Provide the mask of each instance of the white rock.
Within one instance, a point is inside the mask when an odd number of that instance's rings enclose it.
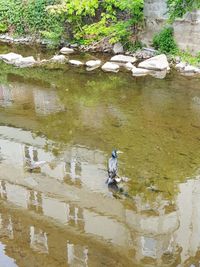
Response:
[[[63,47],[60,51],[60,53],[65,54],[70,54],[74,53],[74,49],[65,47]]]
[[[136,67],[131,63],[129,62],[124,65],[127,70],[131,70]]]
[[[2,54],[0,55],[0,59],[1,59],[5,62],[9,64],[11,64],[15,63],[16,60],[24,58],[19,54],[13,53],[12,52],[7,54]]]
[[[84,64],[80,61],[76,60],[69,60],[69,63],[73,65],[79,67],[77,66],[81,66]]]
[[[161,54],[161,55],[156,56],[146,60],[140,63],[139,66],[141,68],[152,70],[161,70],[159,71],[163,70],[168,69],[169,65],[167,58],[165,54]]]
[[[185,63],[187,62],[181,62],[177,64],[176,64],[175,68],[179,70],[181,70],[185,68],[187,64]]]
[[[151,73],[153,71],[150,70],[139,68],[134,67],[132,70],[132,75],[137,77],[144,76],[145,76]]]
[[[113,50],[114,54],[119,54],[124,53],[123,45],[119,42],[115,44],[114,43]]]
[[[36,61],[33,56],[28,56],[30,57],[24,57],[17,59],[14,63],[14,65],[21,68],[25,67],[29,67],[33,66],[36,62]]]
[[[117,56],[113,56],[111,59],[111,61],[115,62],[128,63],[128,62],[133,63],[137,61],[137,59],[135,57],[123,55],[115,55]]]
[[[118,67],[120,66],[116,64],[111,62],[107,62],[102,66],[102,70],[108,72],[113,72],[117,73],[118,72],[120,67]]]
[[[49,60],[56,63],[61,63],[61,64],[66,62],[67,60],[65,56],[63,55],[56,55],[54,56]]]
[[[185,68],[181,71],[185,72],[190,73],[199,73],[200,71],[200,69],[196,67],[191,65],[189,65],[185,66]]]
[[[153,71],[149,74],[155,78],[160,79],[164,79],[165,78],[167,74],[167,70],[166,69],[162,71]]]
[[[100,66],[101,64],[101,60],[90,60],[86,62],[86,66],[89,68],[95,68]]]

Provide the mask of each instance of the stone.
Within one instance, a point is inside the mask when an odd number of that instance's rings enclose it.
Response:
[[[113,47],[113,53],[115,54],[119,54],[124,53],[123,45],[119,42],[117,43],[115,43]]]
[[[186,65],[184,69],[182,70],[183,72],[192,73],[200,73],[200,69],[194,66],[190,65]]]
[[[74,53],[74,49],[73,48],[63,47],[60,51],[60,53],[64,54],[68,55],[66,54],[70,54]]]
[[[116,64],[111,62],[107,62],[102,66],[102,70],[106,72],[113,72],[117,73],[118,72],[120,67],[118,67],[120,66]]]
[[[89,68],[99,67],[101,64],[101,60],[90,60],[86,62],[86,66]]]
[[[13,53],[12,52],[7,54],[2,54],[0,55],[0,59],[9,64],[14,64],[16,60],[24,58],[19,54]]]
[[[78,67],[84,65],[81,61],[77,60],[69,60],[69,62],[70,64]]]
[[[152,70],[160,70],[158,71],[164,70],[169,68],[169,64],[167,58],[165,54],[161,54],[161,55],[156,56],[146,60],[140,63],[139,62],[139,67],[142,68]]]
[[[145,76],[151,73],[151,71],[146,69],[141,68],[137,68],[135,66],[132,70],[132,75],[137,77],[144,76]]]
[[[116,55],[112,57],[111,60],[111,61],[116,62],[125,63],[129,63],[127,62],[133,63],[137,61],[137,59],[135,57],[123,55]]]
[[[160,79],[164,79],[165,78],[167,74],[167,70],[166,69],[162,71],[153,71],[149,74],[155,78]]]
[[[186,62],[181,62],[177,64],[176,63],[175,68],[179,70],[183,70],[186,66],[187,65]]]
[[[125,64],[124,66],[127,70],[131,70],[136,67],[131,63],[129,62]]]
[[[28,56],[30,57],[26,57],[18,58],[13,64],[18,67],[22,68],[26,67],[30,67],[34,65],[35,63],[36,65],[36,61],[33,56]]]
[[[63,55],[56,55],[54,56],[49,60],[55,63],[61,63],[62,64],[66,62],[67,60],[67,58]]]

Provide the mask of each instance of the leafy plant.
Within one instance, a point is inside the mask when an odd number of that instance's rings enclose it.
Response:
[[[189,11],[192,11],[196,9],[200,8],[200,1],[198,0],[167,0],[168,10],[170,18],[170,21],[172,21],[176,18],[184,17],[182,16]]]
[[[173,28],[171,27],[166,27],[159,33],[154,36],[153,41],[153,46],[160,51],[160,52],[169,54],[173,54],[177,53],[178,49],[177,45],[173,37]]]

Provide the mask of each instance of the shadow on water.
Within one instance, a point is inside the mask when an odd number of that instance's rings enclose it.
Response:
[[[125,73],[109,75],[98,70],[88,73],[83,69],[67,68],[54,70],[42,69],[17,69],[1,63],[0,86],[0,254],[0,265],[5,266],[96,266],[187,266],[200,264],[200,226],[199,222],[200,210],[199,206],[200,186],[199,170],[200,162],[199,152],[200,148],[199,130],[200,126],[200,80],[182,77],[172,73],[163,80],[158,80],[151,77],[136,79]],[[114,146],[125,152],[119,158],[119,175],[128,177],[130,181],[122,186],[127,195],[118,193],[115,199],[105,183],[107,176],[107,161]],[[32,173],[27,170],[27,162],[45,161],[45,164]]]

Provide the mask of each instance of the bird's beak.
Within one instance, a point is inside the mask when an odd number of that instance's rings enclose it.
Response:
[[[117,151],[117,154],[123,154],[123,151],[119,151],[121,150]]]

